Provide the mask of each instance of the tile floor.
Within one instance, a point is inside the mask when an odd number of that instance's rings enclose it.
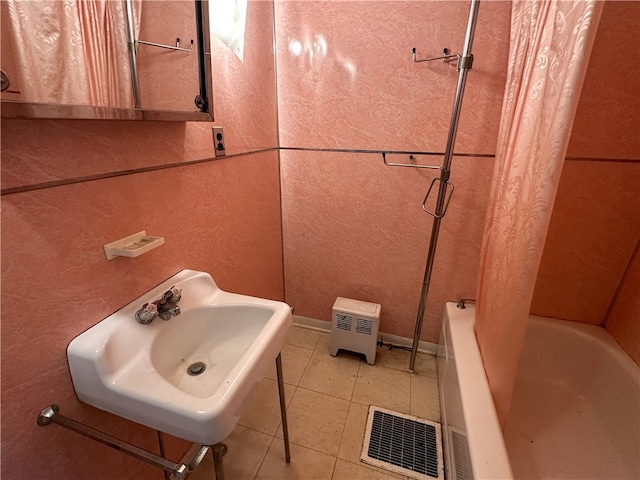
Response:
[[[291,451],[291,464],[285,462],[280,419],[279,400],[274,361],[273,370],[254,390],[246,402],[245,413],[231,435],[225,441],[229,448],[223,462],[226,480],[282,480],[286,479],[323,480],[373,480],[402,479],[406,477],[365,465],[359,461],[368,410],[370,404],[440,422],[440,416],[435,357],[418,353],[414,375],[408,374],[409,352],[378,347],[375,366],[369,366],[361,355],[342,351],[335,357],[328,355],[330,334],[294,326],[282,353],[283,369]],[[193,480],[214,480],[212,457],[208,455],[200,467],[189,477]]]

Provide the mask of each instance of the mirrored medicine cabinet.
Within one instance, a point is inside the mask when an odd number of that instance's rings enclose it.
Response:
[[[196,121],[211,121],[213,116],[209,26],[209,2],[205,0],[186,1],[182,0],[49,0],[3,0],[0,4],[2,44],[2,118],[40,118]]]

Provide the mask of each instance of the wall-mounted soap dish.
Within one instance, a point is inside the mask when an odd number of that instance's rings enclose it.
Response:
[[[130,257],[136,257],[164,244],[164,237],[150,236],[146,235],[146,231],[142,231],[137,233],[104,245],[104,249],[107,260],[111,260],[119,256]]]

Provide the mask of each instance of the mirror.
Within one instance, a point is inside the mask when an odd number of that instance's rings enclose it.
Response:
[[[181,0],[66,0],[2,0],[1,4],[2,42],[2,118],[54,118],[144,120],[212,121],[208,2],[204,0],[187,1]]]

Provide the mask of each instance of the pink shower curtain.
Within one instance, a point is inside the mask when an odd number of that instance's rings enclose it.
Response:
[[[22,100],[32,102],[133,108],[133,102],[123,2],[115,0],[1,0],[7,2],[9,18],[3,20],[3,28],[9,27],[13,35],[15,62]]]
[[[485,225],[477,299],[476,334],[499,418],[504,429],[508,417],[514,381],[537,274],[574,117],[603,4],[592,0],[526,0],[512,2],[512,13],[508,72],[496,156],[496,163]]]

